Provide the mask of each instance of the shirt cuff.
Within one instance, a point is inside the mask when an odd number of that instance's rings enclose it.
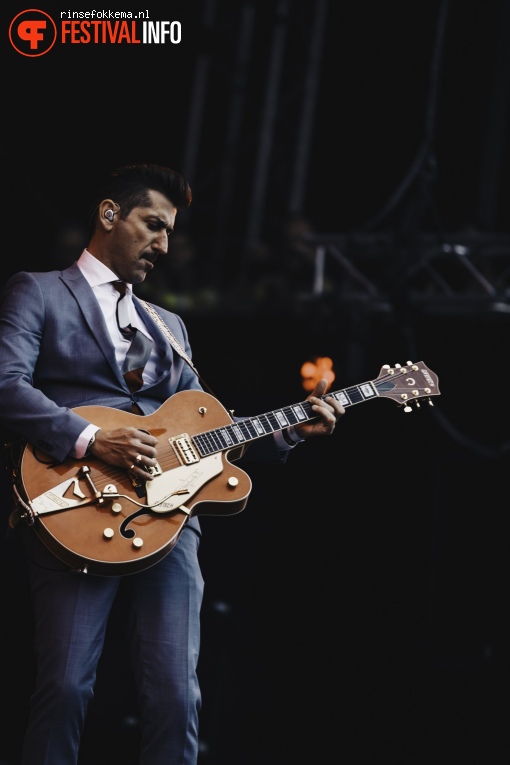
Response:
[[[277,447],[280,451],[285,451],[294,448],[298,443],[302,443],[305,439],[299,438],[295,432],[294,425],[284,430],[274,433],[275,440]]]
[[[82,432],[78,438],[72,451],[71,456],[77,459],[82,459],[86,454],[89,443],[92,437],[100,428],[90,423]]]

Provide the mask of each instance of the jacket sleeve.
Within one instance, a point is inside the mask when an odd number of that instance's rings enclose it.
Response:
[[[59,461],[63,460],[71,451],[79,435],[89,423],[66,407],[59,406],[34,385],[34,381],[42,339],[47,330],[45,297],[35,276],[29,273],[21,272],[12,277],[4,287],[0,300],[0,427],[33,444]]]

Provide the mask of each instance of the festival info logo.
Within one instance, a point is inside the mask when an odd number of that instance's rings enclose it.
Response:
[[[11,22],[9,29],[9,38],[14,50],[27,57],[39,57],[49,52],[58,40],[60,45],[82,46],[87,45],[97,46],[104,45],[157,45],[162,44],[179,45],[182,40],[182,30],[180,21],[150,20],[148,10],[134,12],[128,11],[101,10],[81,11],[60,11],[56,22],[44,11],[34,9],[19,12]]]
[[[55,23],[51,17],[45,12],[35,9],[31,9],[20,12],[12,21],[9,28],[9,38],[12,45],[17,52],[28,57],[37,57],[46,54],[53,46],[57,38],[57,28]]]

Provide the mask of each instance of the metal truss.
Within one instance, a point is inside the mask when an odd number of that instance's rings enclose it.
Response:
[[[339,300],[362,304],[371,311],[389,311],[396,297],[404,300],[424,313],[472,314],[489,313],[510,314],[510,234],[450,233],[439,242],[437,236],[421,234],[418,241],[408,245],[397,242],[390,234],[356,234],[309,235],[306,242],[314,248],[315,260],[309,297],[323,297],[334,294]]]

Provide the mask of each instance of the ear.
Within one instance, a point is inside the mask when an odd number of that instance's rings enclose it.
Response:
[[[115,222],[115,217],[120,209],[120,207],[117,203],[110,199],[105,199],[99,204],[98,209],[99,223],[104,230],[111,230]]]

